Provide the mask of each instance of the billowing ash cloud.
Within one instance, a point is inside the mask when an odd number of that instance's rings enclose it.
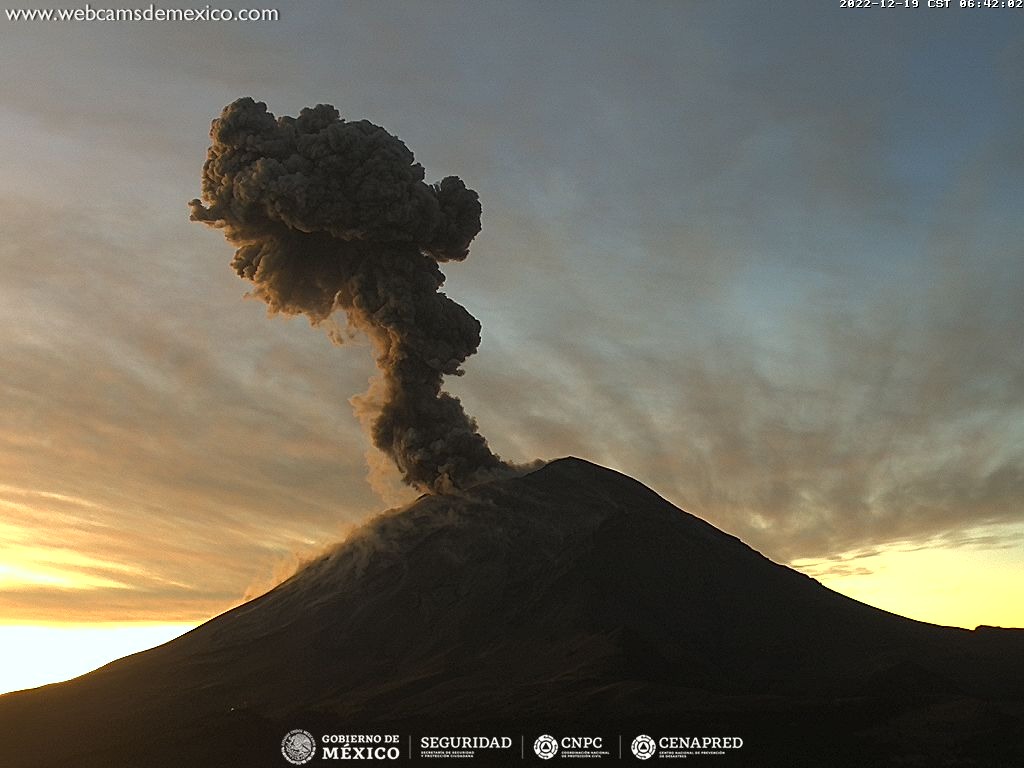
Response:
[[[480,345],[480,323],[464,308],[439,291],[445,279],[437,263],[463,260],[481,227],[478,195],[455,176],[431,185],[424,182],[424,171],[401,140],[368,121],[348,122],[329,104],[303,109],[298,117],[275,117],[264,104],[245,97],[227,106],[213,124],[202,184],[202,200],[190,201],[191,218],[223,230],[227,240],[237,247],[232,264],[239,275],[255,284],[254,293],[268,304],[270,313],[303,314],[316,326],[340,307],[352,325],[366,333],[374,344],[382,377],[356,405],[375,407],[370,429],[374,445],[394,460],[408,485],[435,492],[466,485],[505,465],[490,450],[458,399],[441,390],[443,375],[462,375],[461,365]]]

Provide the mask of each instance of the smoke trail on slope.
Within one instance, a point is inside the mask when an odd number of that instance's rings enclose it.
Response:
[[[266,303],[270,313],[305,314],[314,326],[324,322],[338,307],[346,312],[350,325],[367,334],[375,348],[380,377],[366,397],[353,399],[357,410],[371,408],[370,431],[374,445],[394,460],[407,484],[424,491],[439,492],[472,484],[506,465],[490,449],[457,397],[441,390],[443,375],[462,375],[461,365],[480,345],[480,324],[470,313],[439,290],[445,280],[438,263],[466,259],[470,242],[481,229],[479,196],[455,176],[431,185],[424,182],[424,171],[401,140],[368,121],[343,121],[334,107],[323,104],[303,109],[298,117],[275,117],[264,104],[244,97],[227,106],[211,127],[211,143],[203,170],[202,199],[190,201],[191,219],[223,230],[227,240],[237,248],[232,264],[237,273],[254,284],[253,293]]]

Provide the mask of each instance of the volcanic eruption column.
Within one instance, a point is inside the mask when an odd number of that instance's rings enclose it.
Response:
[[[227,106],[211,126],[211,143],[203,169],[202,199],[190,201],[191,219],[223,230],[227,240],[237,248],[232,265],[239,275],[255,284],[253,293],[267,303],[270,313],[305,314],[314,326],[324,322],[338,307],[344,310],[351,325],[367,334],[374,346],[381,375],[362,402],[376,406],[370,430],[374,445],[394,460],[407,484],[424,491],[439,492],[468,484],[506,465],[492,452],[457,398],[441,390],[443,375],[462,375],[461,365],[480,345],[480,323],[464,308],[439,291],[445,279],[438,263],[466,259],[469,244],[481,229],[478,195],[455,176],[430,185],[424,182],[424,170],[401,140],[368,121],[346,122],[330,104],[303,109],[298,117],[275,117],[264,104],[245,97]]]

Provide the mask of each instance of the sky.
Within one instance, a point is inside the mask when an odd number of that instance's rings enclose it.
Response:
[[[1024,193],[1024,11],[1005,9],[842,9],[837,2],[484,1],[281,3],[278,22],[0,22],[0,646],[16,650],[18,676],[0,669],[0,691],[57,680],[180,633],[264,590],[374,512],[416,497],[393,478],[368,478],[369,443],[348,402],[375,373],[370,345],[356,338],[338,346],[302,318],[269,317],[230,268],[233,249],[218,232],[189,221],[186,202],[197,196],[212,118],[237,97],[252,96],[280,116],[326,101],[349,120],[368,119],[403,139],[432,180],[455,174],[480,193],[484,225],[465,262],[444,265],[447,292],[482,322],[482,345],[460,378],[448,382],[498,454],[515,462],[577,455],[636,477],[679,506],[845,594],[903,615],[938,624],[1024,626]],[[77,669],[57,668],[55,657],[79,654]]]

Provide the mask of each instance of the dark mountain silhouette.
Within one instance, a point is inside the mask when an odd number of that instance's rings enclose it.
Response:
[[[281,766],[281,736],[297,726],[319,733],[399,732],[461,734],[585,728],[623,734],[736,735],[745,747],[710,764],[849,766],[1022,765],[1024,760],[1024,631],[987,628],[969,631],[914,622],[840,596],[811,579],[768,560],[733,537],[678,509],[635,480],[571,457],[521,477],[484,483],[458,495],[425,496],[404,510],[384,514],[273,590],[160,647],[122,659],[76,680],[0,697],[0,766]]]

